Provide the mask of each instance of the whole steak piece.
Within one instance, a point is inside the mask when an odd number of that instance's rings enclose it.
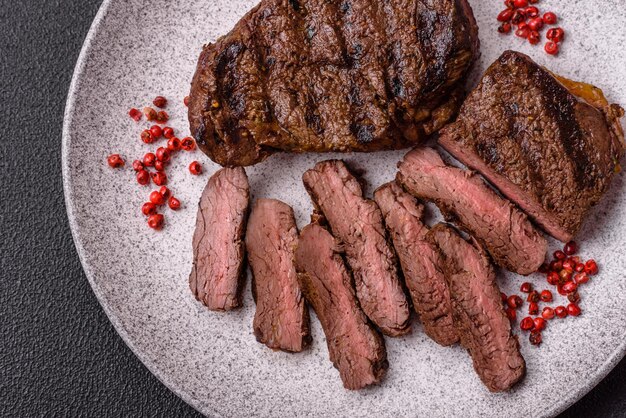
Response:
[[[545,259],[547,251],[547,241],[535,228],[525,214],[495,192],[476,174],[459,168],[447,165],[435,149],[422,147],[407,153],[399,165],[397,181],[416,197],[434,201],[441,211],[447,221],[455,223],[472,235],[487,249],[497,264],[522,275],[528,275],[538,270]]]
[[[407,193],[395,182],[390,182],[378,188],[374,193],[374,198],[383,213],[386,226],[389,231],[401,265],[406,285],[410,292],[414,308],[417,313],[427,335],[441,346],[449,346],[458,342],[458,336],[453,324],[449,292],[442,266],[442,261],[439,249],[426,238],[429,228],[422,222],[424,207],[414,197]]]
[[[203,48],[191,86],[188,114],[191,132],[204,152],[217,163],[227,166],[243,166],[255,164],[274,152],[374,151],[403,148],[417,143],[446,124],[457,112],[463,95],[462,84],[478,53],[477,25],[467,0],[390,0],[385,2],[365,0],[264,0],[243,17],[229,33]]]
[[[270,348],[291,352],[300,352],[311,342],[308,310],[298,282],[293,259],[298,240],[298,232],[292,208],[283,202],[272,199],[258,199],[253,206],[249,219],[245,239],[249,262],[253,275],[252,288],[256,303],[256,311],[253,323],[253,329],[257,340]]]
[[[359,306],[353,285],[352,279],[341,255],[342,249],[333,236],[324,228],[315,224],[311,224],[302,229],[295,257],[299,280],[306,298],[316,312],[324,331],[331,361],[338,370],[345,388],[355,390],[380,382],[388,367],[387,355],[383,338],[377,330],[371,325]]]
[[[521,354],[517,337],[512,334],[511,325],[502,305],[500,291],[496,283],[494,270],[487,257],[480,248],[466,241],[450,226],[439,224],[431,229],[426,237],[440,248],[444,261],[443,265],[449,285],[454,319],[461,343],[469,351],[475,369],[480,378],[491,392],[500,392],[508,390],[525,376],[525,362]]]
[[[449,152],[466,165],[480,172],[505,195],[519,206],[548,233],[562,241],[569,241],[578,232],[591,207],[596,205],[606,191],[624,153],[624,138],[620,121],[625,111],[617,105],[609,104],[600,90],[590,85],[571,81],[555,75],[534,62],[527,56],[517,52],[507,51],[487,70],[480,83],[465,101],[458,120],[441,131],[440,144]]]
[[[346,257],[354,276],[357,297],[364,312],[387,336],[398,336],[410,332],[410,311],[407,299],[398,276],[397,261],[392,247],[388,239],[380,209],[374,201],[364,198],[359,181],[348,169],[342,160],[329,160],[317,163],[314,168],[304,172],[303,182],[317,209],[328,223],[334,236],[345,246]]]
[[[220,169],[209,180],[201,196],[193,239],[193,265],[189,280],[191,290],[195,297],[211,310],[227,311],[241,306],[241,293],[245,277],[244,263],[245,255],[244,235],[249,209],[249,185],[247,175],[242,167]]]

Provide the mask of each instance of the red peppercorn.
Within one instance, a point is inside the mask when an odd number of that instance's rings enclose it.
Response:
[[[169,149],[164,147],[159,147],[156,151],[156,159],[164,163],[169,161],[171,157],[171,154]]]
[[[574,277],[574,281],[579,285],[587,283],[590,279],[589,275],[587,273],[583,272],[579,273],[577,273]]]
[[[565,296],[567,296],[567,293],[564,291],[563,286],[560,282],[557,286],[557,291],[560,295]]]
[[[162,131],[163,132],[163,136],[167,139],[174,137],[174,129],[168,126],[165,126]]]
[[[512,295],[508,297],[507,301],[507,305],[511,308],[515,309],[520,307],[523,303],[523,300],[517,295]]]
[[[553,257],[557,260],[563,261],[567,258],[566,254],[562,251],[560,250],[558,250],[553,253]]]
[[[177,137],[173,137],[168,140],[167,147],[170,151],[175,152],[180,150],[181,148],[181,141]]]
[[[520,323],[520,328],[524,331],[528,331],[534,328],[534,322],[532,318],[530,317],[526,317],[522,319]]]
[[[149,216],[156,213],[157,208],[155,204],[151,202],[147,202],[143,204],[142,209],[142,213],[147,216]]]
[[[532,290],[532,284],[528,282],[523,282],[520,287],[520,291],[524,293],[530,293]]]
[[[580,302],[581,298],[579,293],[578,292],[574,292],[567,295],[567,297],[568,301],[572,303],[577,304]]]
[[[551,12],[546,12],[543,16],[543,20],[545,24],[552,25],[557,23],[557,17],[555,13]]]
[[[579,273],[584,272],[585,269],[585,265],[582,263],[577,263],[574,269],[574,271]]]
[[[552,285],[556,285],[559,281],[559,275],[555,271],[551,271],[547,276],[547,282]]]
[[[546,325],[546,320],[541,317],[537,317],[535,318],[534,319],[534,330],[537,331],[541,331],[545,329]]]
[[[154,109],[150,107],[145,107],[143,110],[144,114],[145,114],[148,121],[152,121],[156,120],[157,116],[157,111]]]
[[[576,254],[576,253],[578,249],[576,242],[572,241],[569,241],[569,242],[565,244],[563,251],[566,255],[572,256],[572,255]]]
[[[195,149],[195,142],[193,138],[191,137],[185,137],[181,142],[181,147],[186,151],[191,151]]]
[[[161,110],[157,112],[156,121],[157,123],[162,124],[166,123],[169,119],[169,116],[167,112]]]
[[[507,296],[504,292],[500,292],[501,299],[502,303],[506,303],[507,301]]]
[[[165,173],[160,171],[159,171],[155,173],[152,173],[152,181],[158,186],[162,186],[167,184],[167,177]]]
[[[167,104],[167,101],[165,97],[161,96],[157,96],[153,101],[153,103],[156,107],[160,108],[164,108]]]
[[[581,314],[581,310],[579,306],[573,303],[571,303],[567,305],[567,313],[572,316],[578,316]]]
[[[529,315],[537,315],[539,310],[539,308],[538,304],[534,302],[530,302],[528,311]]]
[[[550,302],[553,300],[553,296],[551,291],[547,290],[543,290],[540,294],[540,300],[544,302]]]
[[[596,262],[592,259],[593,260],[588,260],[585,264],[585,272],[589,275],[596,275],[598,272],[598,267]]]
[[[499,13],[497,17],[497,20],[501,22],[506,22],[510,21],[514,13],[514,9],[509,9],[507,8]]]
[[[557,272],[559,272],[562,268],[562,261],[558,260],[553,260],[550,264],[550,270]]]
[[[567,258],[575,265],[581,263],[581,258],[578,256],[571,256]]]
[[[544,25],[544,23],[542,19],[538,17],[534,17],[536,18],[532,18],[528,23],[528,26],[531,31],[538,31],[542,29]]]
[[[156,160],[156,157],[154,153],[146,153],[143,158],[143,162],[144,166],[149,167],[153,167]]]
[[[577,284],[570,280],[563,284],[562,288],[565,293],[569,294],[575,292],[577,289]]]
[[[142,131],[140,136],[142,141],[147,144],[153,143],[155,139],[151,131],[146,129],[147,130]]]
[[[541,332],[536,331],[532,331],[530,335],[529,340],[532,345],[536,345],[537,346],[541,344],[542,342],[542,336]]]
[[[132,164],[133,170],[135,171],[139,171],[143,169],[144,168],[143,163],[139,160],[134,160]]]
[[[542,318],[546,320],[549,320],[554,318],[555,314],[554,309],[550,307],[544,307],[544,308],[542,311]]]
[[[150,129],[150,133],[153,135],[154,139],[157,139],[161,137],[163,132],[161,127],[157,125],[153,125]]]
[[[521,38],[527,39],[529,37],[530,33],[530,31],[526,28],[522,28],[524,29],[518,29],[515,33],[515,35]]]
[[[193,161],[189,166],[189,170],[192,175],[200,175],[202,172],[202,167],[200,163],[196,161]]]
[[[518,8],[522,8],[528,6],[528,0],[514,0],[514,7]]]
[[[529,33],[528,40],[531,45],[535,45],[539,43],[541,38],[540,39],[540,35],[538,31],[532,31]]]
[[[515,321],[516,319],[516,310],[512,308],[506,308],[505,311],[507,316],[510,320],[511,321]]]
[[[174,210],[178,210],[180,208],[181,204],[179,200],[173,196],[171,196],[168,201],[168,206],[169,204],[170,209]]]
[[[125,162],[120,155],[121,154],[112,154],[107,157],[107,162],[110,167],[115,168],[119,168],[124,166]]]
[[[150,215],[147,222],[150,228],[157,230],[158,230],[162,229],[164,222],[164,218],[162,214],[152,214],[154,215]]]
[[[498,32],[503,34],[507,34],[511,32],[511,24],[507,22],[503,23],[498,27]]]
[[[148,171],[144,169],[143,169],[139,171],[138,170],[136,177],[137,182],[141,185],[145,185],[149,184],[150,180],[150,175]]]
[[[524,21],[520,22],[517,26],[517,29],[521,30],[522,29],[528,29],[528,24],[525,22]]]
[[[165,198],[159,191],[155,190],[150,193],[149,198],[150,202],[156,205],[160,206],[164,204],[165,202]]]
[[[156,171],[161,172],[165,171],[165,169],[166,163],[163,162],[157,159],[154,163],[154,167]]]
[[[527,298],[527,301],[537,303],[539,300],[539,293],[536,291],[534,290],[530,292]]]
[[[545,263],[544,263],[539,267],[538,271],[539,273],[543,273],[544,274],[549,272],[550,271],[549,264]]]
[[[560,282],[564,282],[570,280],[572,276],[573,272],[569,270],[565,269],[563,269],[559,274],[560,280],[561,278]]]
[[[140,121],[142,117],[142,112],[135,108],[131,108],[128,113],[131,118],[136,122],[138,122]]]
[[[161,188],[160,186],[159,193],[161,193],[164,197],[165,199],[170,198],[168,197],[172,194],[167,186],[162,186]]]
[[[565,34],[562,28],[550,28],[546,34],[546,38],[554,42],[554,43],[558,43],[563,41]]]
[[[576,263],[573,261],[569,259],[566,259],[562,264],[564,270],[566,270],[569,272],[573,272],[575,268]]]
[[[518,9],[519,10],[515,10],[513,14],[511,19],[511,23],[516,24],[516,25],[526,20],[526,17],[523,11]]]
[[[567,309],[563,306],[557,306],[555,309],[555,315],[560,318],[565,318],[568,314]]]
[[[186,107],[188,107],[189,103],[189,98],[190,100],[189,96],[185,96],[183,102]]]
[[[539,11],[537,7],[533,6],[529,6],[524,11],[527,17],[531,18],[535,18],[539,16]]]

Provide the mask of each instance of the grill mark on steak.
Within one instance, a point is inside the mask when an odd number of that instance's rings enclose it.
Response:
[[[191,290],[195,297],[211,310],[230,310],[241,306],[241,293],[245,277],[244,263],[245,251],[243,239],[249,207],[249,189],[248,180],[244,170],[240,168],[225,168],[218,171],[210,178],[201,196],[193,239],[193,265],[189,280]]]
[[[448,346],[458,342],[458,335],[453,323],[449,292],[442,266],[443,262],[438,248],[425,238],[429,228],[422,222],[424,207],[393,181],[378,188],[374,193],[374,198],[383,213],[386,226],[389,231],[403,271],[405,282],[408,288],[416,311],[427,335],[440,345]]]
[[[366,315],[387,335],[394,336],[403,335],[410,331],[410,315],[408,303],[398,276],[396,259],[385,230],[381,212],[375,202],[364,198],[359,182],[350,172],[341,160],[331,160],[317,163],[314,168],[304,172],[303,182],[316,207],[322,214],[330,226],[333,233],[345,246],[346,256],[354,275],[357,296]]]
[[[466,241],[450,226],[438,224],[427,235],[428,240],[439,247],[444,260],[443,264],[450,291],[455,326],[460,336],[461,343],[468,351],[473,361],[474,368],[481,380],[490,391],[495,392],[507,391],[525,376],[525,362],[520,352],[517,336],[512,334],[511,324],[504,311],[494,270],[482,249]]]
[[[447,221],[456,223],[462,228],[476,237],[487,249],[498,264],[512,271],[525,275],[535,272],[544,261],[547,249],[547,241],[534,228],[525,215],[508,201],[499,196],[485,184],[485,182],[473,173],[445,164],[438,153],[433,148],[416,148],[405,156],[399,165],[397,181],[416,197],[434,201],[440,209]]]
[[[319,225],[310,224],[302,230],[295,256],[298,278],[307,301],[311,304],[321,322],[325,334],[330,360],[338,371],[346,389],[357,390],[380,382],[388,369],[387,355],[383,338],[370,324],[358,304],[352,280],[340,253],[341,249],[331,234]]]
[[[256,311],[253,323],[254,333],[258,341],[271,348],[291,352],[299,352],[308,346],[311,340],[308,313],[298,280],[293,260],[298,240],[298,232],[292,208],[283,202],[271,199],[258,199],[255,204],[249,218],[245,240],[249,261],[253,276],[253,292],[256,304]]]

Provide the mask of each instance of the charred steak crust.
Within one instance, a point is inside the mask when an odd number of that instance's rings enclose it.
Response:
[[[191,132],[204,152],[216,162],[226,166],[255,164],[278,150],[294,152],[355,151],[372,151],[403,148],[419,142],[426,136],[439,129],[457,112],[462,94],[463,81],[478,54],[477,26],[468,0],[392,0],[380,3],[367,0],[264,0],[242,18],[228,34],[203,47],[192,82],[188,113]]]
[[[364,312],[387,336],[398,336],[410,332],[410,312],[409,305],[398,275],[396,257],[384,227],[381,211],[374,201],[364,198],[359,181],[348,169],[342,160],[328,160],[317,163],[314,168],[304,172],[303,182],[317,209],[328,223],[333,234],[345,247],[347,261],[354,275],[357,296]]]
[[[505,195],[521,207],[547,232],[562,241],[569,241],[578,232],[586,215],[606,191],[624,152],[624,138],[619,119],[625,114],[619,106],[609,104],[598,88],[560,78],[533,62],[527,55],[507,50],[487,71],[478,85],[464,103],[457,121],[443,129],[439,142],[448,151],[466,165],[480,172]]]
[[[256,305],[256,311],[253,323],[254,333],[258,341],[271,348],[291,352],[300,352],[311,342],[309,315],[298,281],[293,259],[298,240],[298,232],[292,208],[285,203],[272,199],[258,199],[253,206],[249,219],[245,239],[249,263],[253,274],[253,283]]]
[[[209,180],[200,199],[193,241],[193,265],[189,280],[191,290],[195,297],[211,310],[227,311],[241,306],[241,294],[246,274],[244,267],[245,252],[244,235],[249,209],[249,185],[247,175],[242,167],[219,169]]]
[[[416,197],[434,201],[440,209],[447,221],[455,223],[472,235],[488,250],[496,263],[514,272],[525,275],[535,272],[545,260],[547,249],[547,241],[533,226],[526,215],[487,186],[483,180],[472,172],[446,165],[437,151],[431,148],[423,147],[409,152],[399,164],[397,181]]]
[[[402,268],[405,282],[408,288],[416,311],[427,335],[441,346],[450,346],[459,341],[458,335],[453,323],[449,292],[442,266],[442,259],[438,248],[425,238],[429,229],[422,221],[424,207],[412,196],[407,193],[394,181],[380,186],[374,193],[374,198],[383,213],[386,226],[389,231]]]
[[[341,248],[332,235],[325,228],[311,223],[302,230],[295,256],[298,278],[306,298],[315,311],[322,325],[325,334],[331,362],[338,369],[345,388],[355,390],[380,382],[388,368],[387,356],[384,341],[379,332],[371,325],[359,306],[351,277],[341,254]]]
[[[480,378],[490,391],[499,392],[508,390],[525,376],[525,362],[520,352],[517,336],[513,335],[510,322],[504,311],[500,295],[500,291],[496,283],[494,270],[485,254],[479,246],[473,245],[466,241],[450,226],[439,224],[432,228],[426,238],[439,247],[444,261],[443,265],[450,289],[454,319],[463,346],[468,349],[475,369]]]

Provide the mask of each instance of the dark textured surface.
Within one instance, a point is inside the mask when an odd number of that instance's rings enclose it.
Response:
[[[0,0],[0,107],[2,126],[0,137],[0,177],[3,187],[0,209],[0,271],[2,275],[0,286],[0,416],[192,416],[196,413],[157,381],[139,362],[116,334],[93,295],[78,260],[67,222],[62,192],[60,155],[62,119],[67,91],[80,47],[100,3],[96,0],[66,1],[30,0],[26,2]],[[583,416],[622,417],[626,411],[626,361],[622,363],[590,394],[564,415],[568,417]]]

